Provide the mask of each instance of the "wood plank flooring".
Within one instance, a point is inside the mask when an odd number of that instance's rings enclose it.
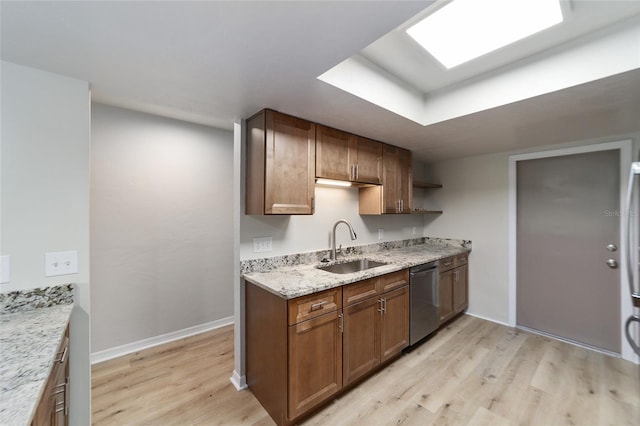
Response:
[[[464,315],[416,349],[334,401],[303,424],[311,425],[640,425],[640,367],[629,362],[551,339]],[[273,421],[249,391],[237,392],[229,381],[233,368],[233,330],[230,326],[92,366],[92,422],[97,425],[274,425]]]

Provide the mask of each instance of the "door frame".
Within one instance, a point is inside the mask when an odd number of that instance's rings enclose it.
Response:
[[[628,172],[631,166],[633,141],[629,139],[623,140],[532,152],[528,153],[509,155],[509,271],[508,294],[508,323],[512,328],[517,326],[516,310],[517,276],[517,163],[521,161],[544,158],[618,149],[620,153],[620,199],[619,212],[623,212],[628,182]],[[640,362],[624,337],[624,322],[632,313],[633,309],[630,302],[629,288],[626,275],[626,256],[620,255],[620,333],[621,343],[620,354],[622,358],[636,363]],[[624,233],[626,228],[623,214],[619,214],[620,226],[620,253],[626,253],[626,239]]]

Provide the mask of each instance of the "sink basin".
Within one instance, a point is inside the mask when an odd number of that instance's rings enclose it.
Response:
[[[378,262],[367,259],[359,259],[353,261],[326,266],[319,266],[318,269],[333,273],[340,274],[344,274],[357,272],[377,267],[386,265],[386,263]]]

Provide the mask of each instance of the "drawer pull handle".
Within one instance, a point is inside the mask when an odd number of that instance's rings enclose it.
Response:
[[[445,263],[443,264],[445,267],[453,265],[452,264],[452,262],[447,262],[449,263]]]
[[[311,305],[311,311],[315,311],[321,309],[322,309],[323,305],[327,304],[329,302],[325,300],[325,301],[318,302]]]
[[[68,346],[65,346],[65,347],[62,353],[60,358],[57,361],[61,363],[61,364],[64,363],[67,355]]]

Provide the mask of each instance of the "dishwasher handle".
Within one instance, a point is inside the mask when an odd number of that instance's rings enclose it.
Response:
[[[413,278],[414,277],[419,277],[427,275],[432,273],[437,270],[437,266],[436,268],[433,268],[420,271],[412,272],[410,272],[410,276]]]
[[[438,264],[436,263],[430,263],[432,264],[427,264],[414,267],[410,269],[410,276],[413,277],[422,276],[428,273],[437,272],[438,268]]]

